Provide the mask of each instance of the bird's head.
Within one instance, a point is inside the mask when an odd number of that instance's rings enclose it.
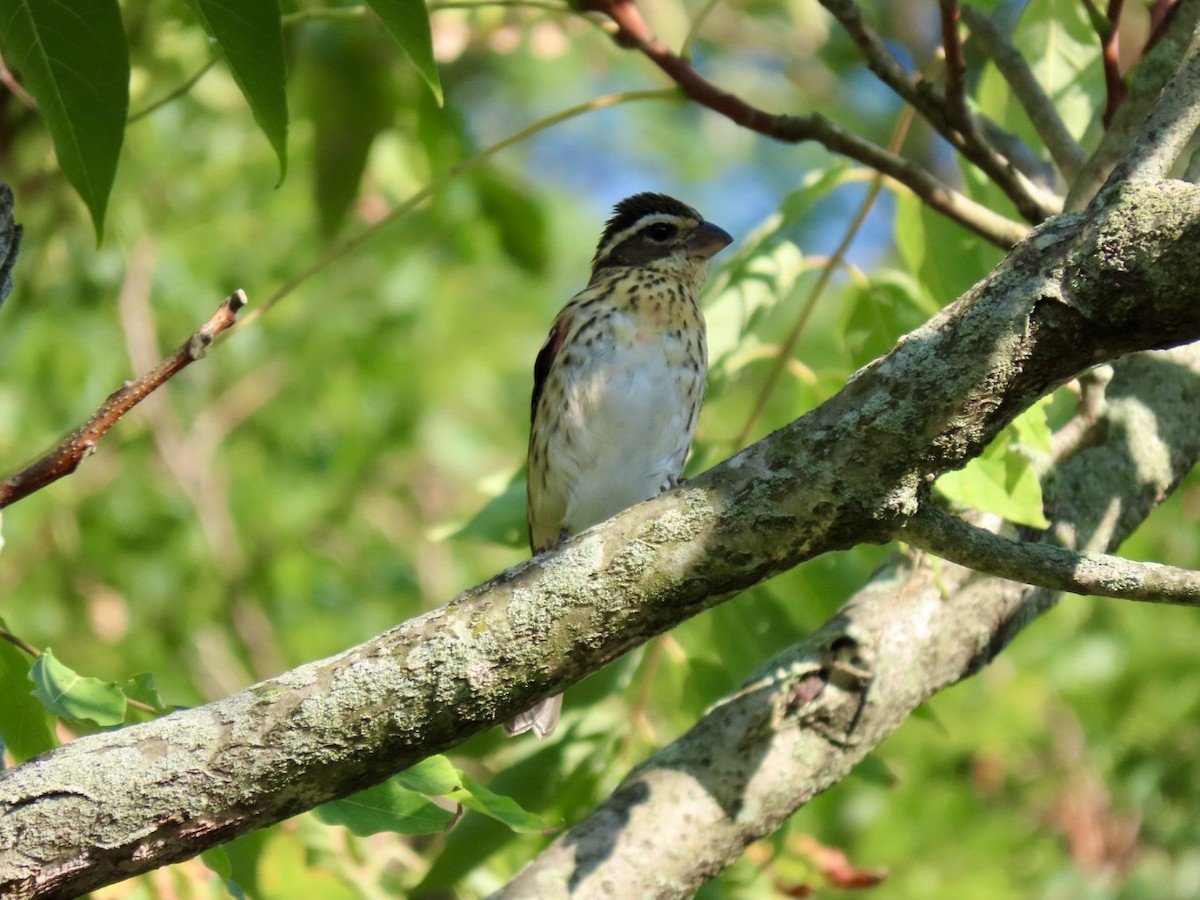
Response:
[[[612,267],[629,267],[656,270],[698,288],[706,273],[708,260],[732,241],[731,236],[721,228],[706,221],[695,209],[667,195],[647,192],[634,195],[617,204],[600,240],[593,262],[593,277]]]

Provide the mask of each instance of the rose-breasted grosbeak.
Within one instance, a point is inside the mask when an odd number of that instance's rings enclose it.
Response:
[[[531,548],[535,554],[677,484],[694,434],[705,383],[707,356],[704,321],[697,301],[710,259],[733,239],[684,203],[659,193],[641,193],[619,202],[605,228],[593,260],[590,283],[560,311],[535,361],[528,466],[528,520]],[[509,736],[532,730],[541,738],[550,734],[559,720],[562,695],[548,699],[504,724]]]

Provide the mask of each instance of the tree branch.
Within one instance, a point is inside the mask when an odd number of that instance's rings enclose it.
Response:
[[[962,17],[970,29],[972,39],[978,41],[1005,79],[1044,143],[1064,179],[1070,184],[1086,160],[1084,151],[1067,129],[1054,104],[1042,88],[1024,57],[987,13],[969,4],[962,8]]]
[[[966,68],[959,31],[961,12],[958,0],[939,0],[941,19],[942,40],[946,69],[946,106],[949,119],[954,122],[960,131],[973,129],[974,125],[966,101]]]
[[[1168,81],[1144,124],[1127,148],[1123,163],[1109,176],[1108,185],[1131,179],[1160,179],[1166,177],[1200,126],[1200,29],[1194,31],[1183,50],[1182,62]]]
[[[814,634],[762,665],[734,695],[720,702],[684,735],[640,764],[596,811],[561,835],[497,896],[501,898],[548,897],[691,897],[706,879],[739,857],[747,843],[776,829],[786,817],[840,779],[934,693],[975,673],[999,653],[1023,626],[1055,604],[1053,593],[948,565],[939,568],[898,555]],[[1108,411],[1108,441],[1069,460],[1055,474],[1066,485],[1051,516],[1059,530],[1073,530],[1089,547],[1115,548],[1200,458],[1200,429],[1195,429],[1194,410],[1200,402],[1200,348],[1195,345],[1163,354],[1142,354],[1117,362],[1113,390],[1124,399]],[[1158,427],[1153,439],[1139,424],[1151,417]],[[1117,500],[1127,511],[1119,518],[1109,514]]]
[[[614,38],[620,46],[636,49],[652,61],[695,102],[724,116],[740,126],[785,143],[817,142],[830,151],[858,161],[905,185],[932,208],[1004,249],[1010,248],[1029,231],[1026,227],[1002,216],[949,187],[920,166],[863,138],[848,132],[819,115],[791,116],[767,113],[720,89],[700,75],[690,63],[671,51],[647,26],[633,0],[583,0],[582,9],[607,15],[619,28]]]
[[[1027,220],[1036,224],[1062,211],[1061,199],[1032,182],[1014,165],[980,137],[981,132],[972,119],[970,128],[963,128],[956,124],[949,110],[946,98],[931,84],[908,73],[864,19],[858,5],[851,0],[821,0],[822,5],[834,16],[859,47],[872,71],[901,98],[913,105],[935,130],[959,152],[983,171],[1009,198]]]
[[[1123,101],[1127,92],[1127,87],[1120,70],[1119,23],[1123,0],[1109,0],[1107,15],[1095,17],[1107,23],[1106,27],[1100,30],[1099,34],[1101,45],[1106,91],[1106,103],[1102,118],[1104,125],[1109,126],[1117,110]]]
[[[1189,606],[1200,606],[1200,572],[1149,562],[1139,562],[1105,554],[1082,553],[1048,543],[1024,540],[1011,540],[975,525],[936,506],[925,504],[917,514],[908,520],[898,538],[917,548],[978,572],[1059,591],[1088,595]]]
[[[677,489],[640,505],[428,613],[331,659],[309,664],[219,702],[113,732],[89,735],[0,775],[0,893],[16,897],[67,896],[179,859],[373,783],[562,690],[631,648],[774,574],[827,551],[889,539],[918,508],[925,484],[981,451],[1005,425],[1047,391],[1100,361],[1143,349],[1200,339],[1200,188],[1180,182],[1132,184],[1099,200],[1082,216],[1063,216],[1042,226],[981,283],[852,379],[842,391],[809,414]]]
[[[81,428],[69,435],[40,459],[0,484],[0,508],[6,507],[75,471],[84,458],[93,453],[99,441],[126,413],[179,372],[206,354],[216,337],[234,324],[238,312],[246,303],[245,294],[239,289],[229,296],[209,319],[172,354],[136,381],[127,383],[108,397],[98,410]]]
[[[1092,200],[1121,160],[1126,158],[1130,143],[1139,132],[1161,95],[1164,87],[1177,71],[1200,26],[1200,4],[1186,3],[1173,5],[1156,32],[1157,39],[1133,72],[1126,98],[1117,111],[1099,146],[1090,157],[1070,187],[1065,206],[1066,211],[1080,211]]]

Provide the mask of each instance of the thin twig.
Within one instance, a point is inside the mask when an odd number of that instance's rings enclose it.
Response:
[[[1110,174],[1106,186],[1133,179],[1159,180],[1165,178],[1184,151],[1200,124],[1200,29],[1192,33],[1185,47],[1180,65],[1167,83],[1136,137],[1129,143],[1124,160]]]
[[[1028,221],[1037,224],[1062,210],[1061,199],[1031,181],[1017,167],[983,139],[979,127],[961,129],[949,113],[945,96],[926,80],[913,77],[900,63],[865,20],[858,5],[851,0],[820,0],[821,4],[835,17],[859,48],[872,72],[901,98],[913,105],[938,133],[966,158],[980,168],[1009,198]]]
[[[41,656],[42,652],[19,636],[5,628],[0,627],[0,638],[12,645],[31,657],[36,658]]]
[[[743,448],[762,414],[778,381],[791,359],[796,346],[834,272],[841,267],[848,251],[874,204],[883,184],[883,175],[877,174],[869,183],[866,194],[847,227],[841,240],[831,256],[826,260],[805,304],[787,337],[775,355],[770,369],[756,399],[755,403],[742,428],[731,445],[735,452]],[[902,147],[915,115],[914,107],[907,106],[902,110],[889,143],[889,152],[898,152]]]
[[[960,130],[973,129],[974,127],[966,102],[966,69],[959,32],[960,10],[958,0],[940,0],[942,39],[945,57],[946,75],[946,102],[948,115]]]
[[[982,573],[1046,588],[1080,594],[1185,606],[1200,607],[1200,572],[1147,562],[1134,561],[1106,554],[1078,552],[1048,543],[1010,540],[972,524],[939,508],[925,504],[897,535],[899,539],[939,557]]]
[[[38,105],[35,99],[21,84],[17,78],[6,65],[2,56],[0,56],[0,83],[6,87],[24,104],[31,109],[38,110]]]
[[[1002,248],[1009,249],[1028,232],[1027,226],[1004,217],[973,201],[946,185],[920,166],[842,128],[819,115],[791,116],[768,113],[717,87],[700,75],[691,64],[670,50],[647,26],[635,5],[629,0],[583,0],[586,10],[605,14],[617,24],[618,31],[614,38],[620,46],[636,49],[652,61],[680,87],[689,99],[722,115],[741,126],[785,143],[817,142],[832,152],[861,162],[906,186],[931,207]]]
[[[478,167],[497,153],[552,126],[588,112],[634,101],[655,99],[662,100],[679,99],[674,89],[620,92],[601,96],[553,114],[529,125],[452,166],[441,175],[392,209],[383,217],[358,234],[337,245],[311,265],[287,281],[239,322],[236,328],[246,327],[305,282],[333,263],[350,253],[461,175]]]
[[[233,325],[238,311],[248,302],[240,288],[227,298],[205,324],[194,333],[172,354],[136,381],[128,383],[109,396],[87,423],[67,437],[40,459],[0,484],[0,509],[7,506],[75,471],[84,458],[93,452],[101,438],[131,409],[183,369],[206,354],[216,337]]]
[[[977,7],[967,5],[961,10],[963,19],[970,29],[972,41],[978,41],[1011,88],[1014,95],[1042,140],[1066,182],[1072,183],[1086,160],[1085,152],[1068,130],[1053,102],[1044,91],[1024,57],[990,16]]]
[[[214,56],[192,75],[180,85],[159,99],[149,104],[145,107],[127,118],[126,124],[128,125],[148,116],[162,107],[187,94],[200,80],[211,69],[217,64],[218,58]]]
[[[1106,90],[1106,104],[1102,119],[1103,123],[1106,128],[1110,125],[1117,109],[1124,100],[1127,90],[1127,86],[1120,69],[1119,30],[1119,20],[1124,0],[1109,0],[1108,9],[1106,18],[1107,28],[1105,32],[1100,34]]]

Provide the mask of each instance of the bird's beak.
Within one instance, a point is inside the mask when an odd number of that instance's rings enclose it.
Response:
[[[702,221],[687,238],[686,247],[688,254],[705,260],[709,259],[733,241],[732,237],[723,229],[707,221]]]

